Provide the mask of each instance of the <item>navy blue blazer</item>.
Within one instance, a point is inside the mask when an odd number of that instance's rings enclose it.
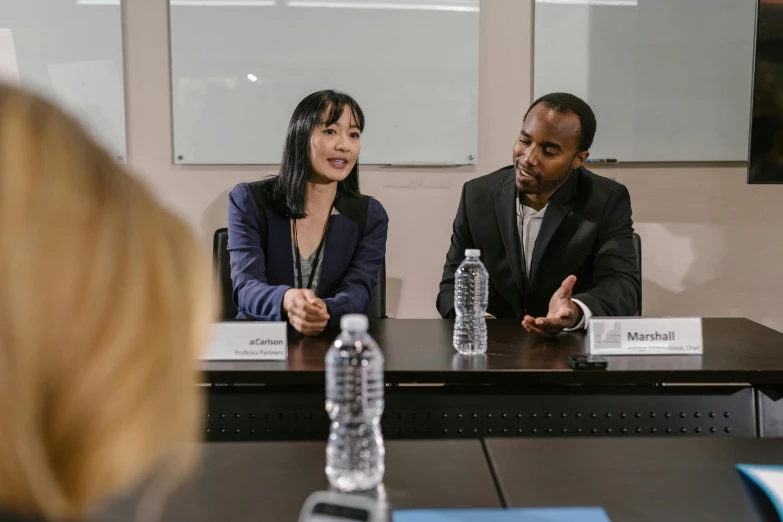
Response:
[[[233,301],[239,311],[237,318],[267,321],[283,321],[282,301],[285,292],[294,287],[294,266],[290,219],[272,208],[264,198],[263,182],[239,183],[229,194],[228,227],[228,246],[233,287]],[[377,283],[380,269],[385,258],[388,223],[388,217],[382,205],[376,200],[367,196],[355,197],[339,193],[334,205],[339,213],[331,216],[324,248],[323,261],[316,294],[324,301],[331,317],[327,327],[338,326],[342,315],[353,313],[366,313],[369,307],[371,292]],[[365,223],[358,223],[365,216]]]

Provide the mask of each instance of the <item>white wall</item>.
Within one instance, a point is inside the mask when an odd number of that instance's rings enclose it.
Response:
[[[783,275],[778,261],[783,255],[783,186],[746,186],[744,167],[730,166],[652,165],[599,170],[627,185],[631,193],[635,220],[644,242],[644,315],[745,316],[783,331]],[[382,201],[390,217],[387,263],[390,315],[402,318],[437,317],[434,301],[462,182],[510,163],[512,145],[531,97],[532,45],[532,0],[483,0],[481,15],[480,40],[479,165],[440,171],[362,168],[362,189]],[[274,172],[274,168],[173,166],[166,0],[124,0],[125,78],[129,163],[165,201],[192,223],[201,237],[205,250],[210,250],[212,231],[226,225],[226,195],[237,182],[255,180]]]

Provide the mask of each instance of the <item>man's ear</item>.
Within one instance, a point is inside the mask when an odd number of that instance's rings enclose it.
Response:
[[[582,151],[576,155],[572,168],[575,170],[583,165],[589,156],[589,151]]]

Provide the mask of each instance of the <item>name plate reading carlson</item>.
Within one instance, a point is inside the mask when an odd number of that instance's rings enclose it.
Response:
[[[591,319],[588,330],[589,344],[589,353],[596,355],[659,355],[699,355],[703,353],[702,318],[682,318],[600,317]]]
[[[200,359],[207,360],[222,360],[226,361],[247,360],[287,360],[287,322],[228,322],[213,324],[212,333],[212,340]]]

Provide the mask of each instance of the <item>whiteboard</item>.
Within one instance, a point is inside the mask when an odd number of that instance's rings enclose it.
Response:
[[[477,161],[479,0],[170,0],[171,60],[175,162],[190,164],[280,164],[287,126],[296,105],[308,94],[325,88],[346,91],[362,106],[366,121],[360,161],[366,164],[469,164]]]
[[[538,97],[549,92],[566,91],[581,97],[594,109],[598,125],[590,157],[623,161],[747,161],[748,153],[756,0],[535,0],[534,95]]]
[[[3,81],[10,82],[35,91],[53,100],[78,119],[88,132],[120,161],[126,161],[126,146],[121,11],[119,2],[108,0],[0,0],[0,75]]]

